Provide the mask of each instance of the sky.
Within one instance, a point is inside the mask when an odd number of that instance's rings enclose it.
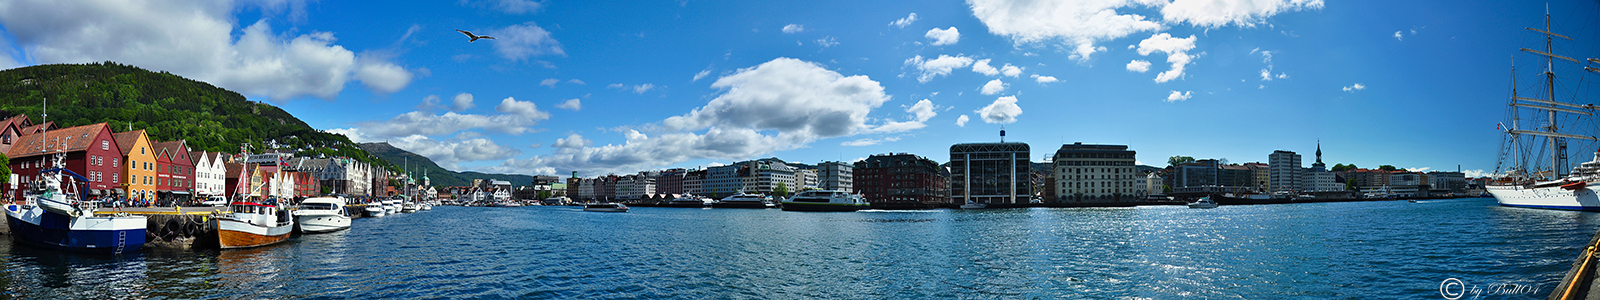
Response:
[[[1320,142],[1326,164],[1389,165],[1417,170],[1466,170],[1472,177],[1495,171],[1514,65],[1522,90],[1536,89],[1544,59],[1517,49],[1543,47],[1544,37],[1525,28],[1544,27],[1546,4],[1522,0],[1444,4],[1427,1],[1213,0],[971,1],[584,1],[472,0],[450,1],[219,1],[173,0],[99,1],[12,0],[0,2],[0,69],[42,64],[114,61],[204,81],[283,108],[317,129],[344,134],[358,142],[387,142],[457,171],[591,176],[680,167],[693,168],[773,156],[791,162],[856,161],[874,154],[910,153],[945,162],[951,144],[1001,141],[1029,143],[1034,161],[1046,161],[1062,143],[1127,144],[1143,165],[1164,166],[1171,155],[1224,159],[1234,163],[1264,162],[1273,150],[1299,151],[1308,167]],[[1554,42],[1556,53],[1579,58],[1600,57],[1600,0],[1549,1],[1553,30],[1574,39]],[[1563,100],[1590,104],[1600,92],[1592,87],[1599,74],[1566,71],[1594,65],[1557,62]],[[1594,150],[1595,144],[1574,143],[1573,154]],[[495,38],[472,41],[457,29]]]

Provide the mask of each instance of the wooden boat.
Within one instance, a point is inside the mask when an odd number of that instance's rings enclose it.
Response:
[[[288,238],[294,227],[294,219],[286,212],[274,206],[250,202],[235,202],[230,205],[233,211],[216,219],[219,245],[221,249],[230,249],[256,247],[274,244],[282,242]]]

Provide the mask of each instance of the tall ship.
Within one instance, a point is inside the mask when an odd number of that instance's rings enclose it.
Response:
[[[1518,91],[1516,68],[1512,67],[1512,88],[1509,103],[1509,122],[1500,123],[1500,129],[1505,133],[1495,172],[1497,176],[1485,188],[1502,206],[1568,210],[1600,211],[1600,198],[1596,194],[1600,187],[1600,152],[1595,152],[1592,160],[1573,167],[1568,163],[1569,142],[1576,141],[1577,149],[1587,150],[1596,148],[1596,105],[1580,102],[1577,89],[1564,95],[1556,88],[1570,85],[1559,85],[1557,79],[1558,73],[1586,76],[1600,72],[1594,65],[1600,63],[1600,59],[1588,58],[1586,62],[1556,53],[1552,44],[1559,39],[1573,41],[1570,37],[1552,31],[1551,19],[1547,11],[1544,29],[1525,28],[1542,36],[1544,43],[1542,50],[1523,48],[1520,51],[1536,57],[1543,63],[1543,70],[1539,73],[1541,81],[1524,96]]]

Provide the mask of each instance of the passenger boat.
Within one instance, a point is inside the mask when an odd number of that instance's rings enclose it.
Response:
[[[720,201],[713,203],[712,208],[771,208],[775,205],[771,203],[770,196],[748,193],[741,193],[739,194],[730,196],[725,198]]]
[[[782,202],[782,210],[787,211],[856,211],[869,208],[870,204],[861,196],[841,191],[823,190],[813,190],[802,192]]]
[[[293,213],[299,231],[303,233],[321,233],[338,231],[350,228],[351,224],[351,218],[345,207],[346,203],[345,199],[338,197],[316,197],[303,200],[297,209]]]
[[[1203,197],[1192,203],[1188,203],[1187,206],[1192,209],[1207,209],[1214,208],[1218,207],[1218,203],[1213,201],[1210,197]]]
[[[1600,73],[1600,69],[1593,68],[1575,59],[1557,54],[1551,46],[1554,38],[1572,39],[1552,31],[1550,17],[1547,12],[1544,29],[1525,28],[1541,36],[1544,47],[1542,51],[1523,48],[1519,50],[1536,56],[1542,70],[1536,74],[1542,81],[1535,87],[1536,93],[1525,96],[1518,92],[1516,67],[1512,67],[1512,89],[1508,100],[1509,118],[1496,126],[1504,132],[1498,165],[1508,169],[1495,169],[1497,176],[1485,188],[1502,206],[1568,210],[1600,211],[1600,184],[1600,151],[1596,151],[1593,159],[1568,170],[1568,140],[1581,140],[1574,145],[1592,145],[1597,139],[1593,116],[1596,110],[1591,100],[1580,99],[1584,94],[1578,90],[1560,91],[1567,96],[1558,95],[1557,89],[1580,85],[1556,84],[1557,77],[1581,77],[1586,71]],[[1554,59],[1567,60],[1578,64],[1561,64]],[[1589,62],[1600,63],[1598,59],[1590,58]]]
[[[294,227],[294,220],[284,211],[275,206],[251,202],[237,201],[230,204],[231,213],[227,213],[215,219],[219,246],[223,249],[228,249],[257,247],[279,243],[287,239]]]
[[[693,195],[684,195],[673,199],[667,203],[667,206],[672,207],[702,208],[710,206],[714,203],[711,199]]]
[[[97,216],[93,204],[83,201],[82,190],[72,183],[64,184],[63,172],[78,183],[87,183],[85,179],[69,170],[59,168],[62,164],[59,157],[56,162],[57,167],[41,171],[40,176],[42,180],[27,194],[25,204],[6,204],[6,218],[13,237],[22,243],[67,251],[115,254],[139,251],[146,242],[147,217],[120,214]]]
[[[593,212],[628,212],[629,207],[620,203],[609,202],[607,203],[590,203],[586,204],[583,210]]]

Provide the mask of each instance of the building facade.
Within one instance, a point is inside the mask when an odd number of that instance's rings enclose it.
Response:
[[[87,179],[85,193],[91,196],[107,196],[115,194],[121,185],[117,183],[123,170],[118,164],[122,152],[106,122],[88,125],[43,131],[19,136],[8,153],[13,174],[17,175],[18,187],[12,191],[14,199],[21,199],[24,191],[36,186],[41,171],[54,168],[59,157],[65,168]]]
[[[1269,192],[1275,193],[1282,192],[1296,193],[1302,186],[1301,156],[1292,151],[1276,150],[1269,157]]]
[[[1127,145],[1092,145],[1075,143],[1062,146],[1056,153],[1054,157],[1056,202],[1073,203],[1118,202],[1130,202],[1142,200],[1149,187],[1144,183],[1149,177],[1137,173],[1135,164],[1136,152],[1128,149]]]
[[[925,208],[950,205],[949,192],[946,186],[949,179],[944,177],[941,166],[930,159],[904,153],[875,155],[853,164],[853,182],[856,194],[862,194],[875,208]]]
[[[114,137],[122,152],[122,163],[123,174],[126,174],[124,189],[127,199],[140,200],[155,200],[158,191],[156,183],[157,169],[156,153],[148,136],[144,130],[135,130],[127,132],[115,133]],[[119,163],[117,161],[113,161],[114,166]]]
[[[950,200],[955,203],[982,203],[994,207],[1004,207],[1024,205],[1028,204],[1033,194],[1031,187],[1031,165],[1030,161],[1031,149],[1027,143],[964,143],[950,146]]]
[[[853,191],[853,165],[847,163],[834,161],[832,162],[824,162],[818,165],[819,189],[826,190],[833,190],[849,192]]]

